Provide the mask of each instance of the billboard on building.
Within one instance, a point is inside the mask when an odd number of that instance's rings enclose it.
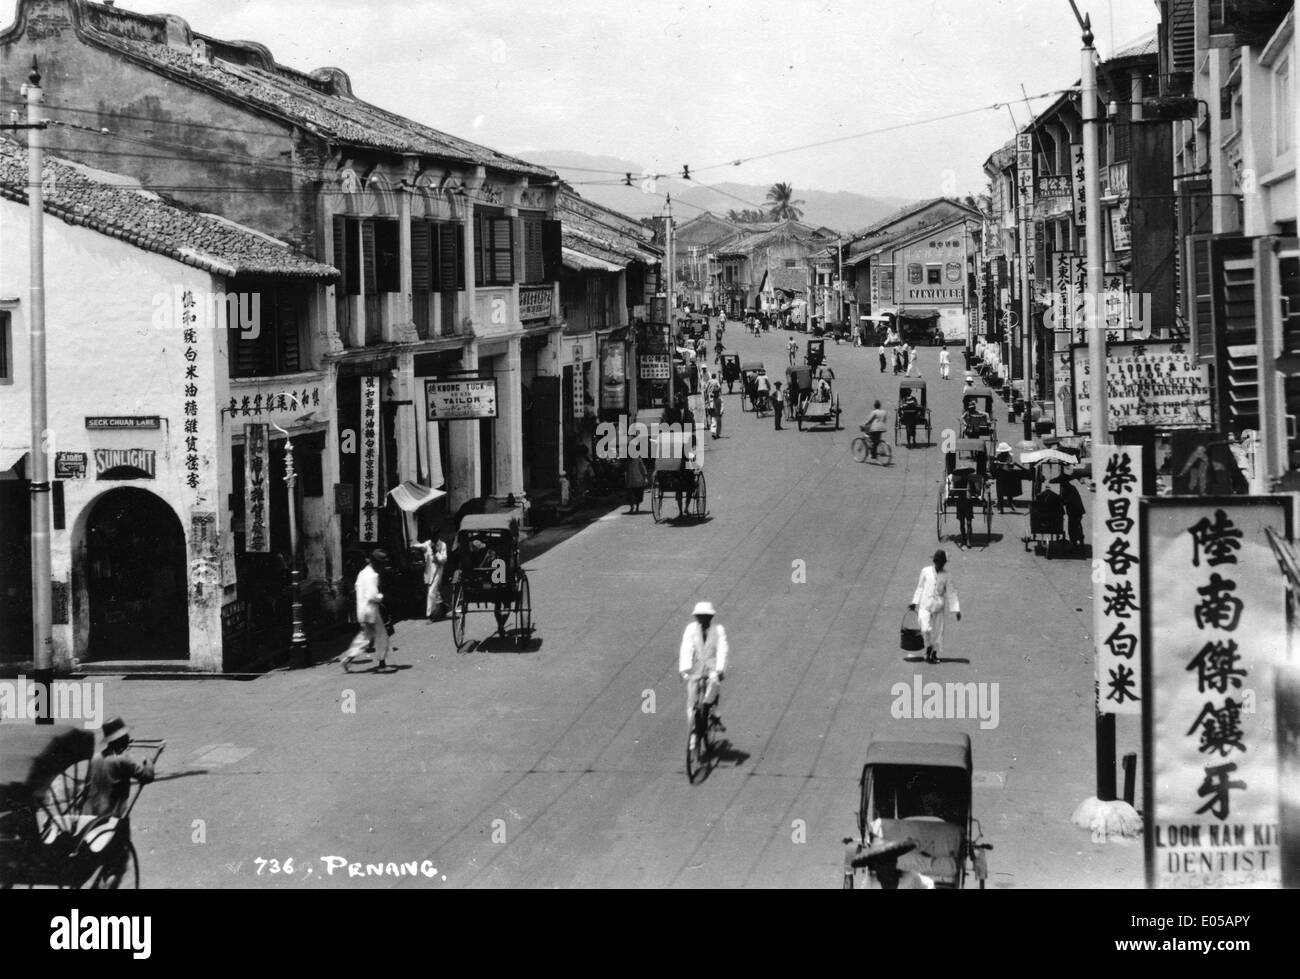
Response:
[[[1108,344],[1106,367],[1109,428],[1140,427],[1163,429],[1201,429],[1212,425],[1212,407],[1206,367],[1196,363],[1187,346],[1180,342],[1135,342]],[[1073,347],[1073,395],[1076,430],[1082,432],[1091,430],[1091,383],[1088,345],[1079,343]]]

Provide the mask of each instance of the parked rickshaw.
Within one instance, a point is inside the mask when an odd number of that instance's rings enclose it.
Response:
[[[143,783],[134,783],[122,816],[88,812],[90,772],[95,749],[95,733],[71,725],[0,725],[0,890],[16,886],[97,889],[137,888],[139,884],[139,859],[131,839],[129,816],[143,788]],[[162,741],[132,740],[128,749],[134,759],[156,763],[166,744]]]
[[[1077,463],[1076,457],[1056,449],[1048,448],[1021,453],[1020,464],[1029,467],[1031,472],[1031,497],[1029,509],[1029,535],[1023,539],[1026,551],[1041,546],[1045,557],[1051,559],[1053,546],[1067,542],[1066,512],[1063,497],[1052,488],[1062,475],[1073,470]]]
[[[702,462],[695,450],[695,432],[660,432],[650,485],[651,510],[654,521],[658,523],[664,519],[662,511],[666,494],[671,494],[680,506],[682,516],[700,520],[707,516],[707,488]]]
[[[994,413],[994,391],[985,387],[973,387],[962,394],[963,413],[959,420],[958,430],[960,438],[976,438],[997,441],[997,425]]]
[[[740,356],[733,354],[723,354],[721,360],[721,371],[722,379],[727,385],[728,393],[733,393],[735,384],[742,379]]]
[[[810,338],[807,342],[805,362],[809,368],[815,369],[820,366],[825,362],[824,346],[825,342],[824,338],[819,337],[815,338]]]
[[[894,432],[894,445],[900,444],[900,434],[908,427],[909,415],[913,421],[916,429],[924,428],[927,446],[931,444],[932,423],[931,411],[927,403],[927,382],[921,378],[905,378],[900,381],[898,404],[894,412],[895,425]],[[909,393],[918,401],[915,407],[904,408],[903,404]]]
[[[936,529],[939,542],[943,542],[946,521],[950,512],[956,516],[960,525],[962,510],[968,508],[972,516],[976,510],[983,510],[986,537],[990,536],[993,510],[993,486],[988,474],[992,443],[977,439],[957,439],[953,451],[945,453],[945,474],[936,505]]]
[[[515,618],[514,643],[521,647],[534,633],[528,576],[521,565],[519,551],[519,516],[513,512],[464,516],[455,539],[449,561],[452,572],[452,604],[450,612],[453,640],[458,652],[465,648],[466,618],[472,612],[492,612],[496,620],[498,635],[505,639],[511,618]]]
[[[972,814],[972,768],[970,736],[963,733],[929,734],[924,741],[892,735],[870,741],[860,781],[857,839],[847,837],[842,882],[843,889],[862,887],[889,889],[899,887],[900,877],[910,872],[928,877],[936,889],[963,888],[969,871],[984,889],[988,875],[986,852],[993,846],[983,842],[979,824]]]
[[[746,362],[741,366],[742,380],[742,411],[753,410],[761,416],[766,412],[768,399],[766,395],[757,389],[757,379],[759,375],[766,373],[764,364],[760,362]]]
[[[838,395],[834,393],[834,374],[828,370],[819,367],[818,375],[811,380],[812,389],[810,395],[800,400],[796,415],[799,430],[803,431],[805,426],[812,427],[832,425],[837,432],[841,427],[840,418],[842,412]]]

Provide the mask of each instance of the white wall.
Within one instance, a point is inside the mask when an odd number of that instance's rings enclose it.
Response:
[[[73,585],[71,624],[54,626],[56,666],[66,668],[85,647],[89,626],[85,582],[77,552],[84,556],[86,519],[92,502],[109,490],[133,485],[158,495],[172,508],[187,538],[187,576],[190,601],[190,663],[198,669],[221,669],[220,612],[223,599],[222,558],[232,549],[226,497],[231,490],[228,446],[223,438],[219,408],[228,396],[224,330],[196,329],[193,344],[185,344],[183,330],[157,327],[154,316],[163,297],[170,303],[176,286],[202,294],[224,291],[224,280],[198,269],[47,215],[45,219],[47,366],[50,472],[54,477],[53,452],[86,452],[89,464],[88,478],[64,483],[66,529],[52,532],[53,579]],[[29,302],[28,207],[0,199],[0,270],[5,292],[22,298],[12,313],[16,382],[0,388],[0,444],[30,444]],[[157,470],[153,480],[109,481],[95,479],[95,449],[155,449]],[[186,366],[196,367],[198,486],[188,487],[185,401]],[[159,430],[87,431],[85,416],[161,416]],[[200,554],[191,531],[194,514],[213,514],[216,550]]]

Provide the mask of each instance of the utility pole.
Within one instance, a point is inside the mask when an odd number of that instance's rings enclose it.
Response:
[[[1031,326],[1033,281],[1030,275],[1029,262],[1030,251],[1028,241],[1029,231],[1032,226],[1032,206],[1022,200],[1020,205],[1021,215],[1020,237],[1021,255],[1021,322],[1022,372],[1024,383],[1024,434],[1026,441],[1033,438],[1030,405],[1032,398],[1032,335]]]
[[[676,346],[674,315],[674,278],[675,274],[673,237],[674,233],[670,193],[666,197],[665,229],[665,248],[666,270],[665,270],[667,318],[668,323],[669,359],[670,368],[668,392],[668,408],[675,404],[675,369]]]
[[[1089,352],[1089,383],[1093,472],[1094,485],[1102,486],[1105,474],[1102,449],[1108,442],[1108,410],[1106,380],[1106,336],[1100,316],[1103,259],[1101,225],[1097,82],[1094,37],[1088,15],[1081,18],[1075,2],[1070,1],[1082,29],[1081,97],[1086,198],[1085,223],[1087,290],[1085,321]],[[1115,716],[1101,712],[1099,702],[1095,719],[1097,798],[1104,802],[1116,799],[1115,749],[1116,739]],[[1093,635],[1100,635],[1105,623],[1101,587],[1093,585]],[[1105,547],[1105,521],[1093,520],[1093,555],[1100,555]]]
[[[31,387],[31,429],[30,474],[33,599],[33,651],[35,682],[44,687],[46,707],[41,723],[53,723],[49,694],[53,673],[51,553],[51,487],[49,479],[46,355],[43,206],[43,139],[41,75],[34,57],[26,87],[28,142],[28,203],[30,238],[30,311],[28,322],[30,341]]]

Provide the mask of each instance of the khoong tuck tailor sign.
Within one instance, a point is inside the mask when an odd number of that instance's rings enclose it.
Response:
[[[483,379],[429,380],[425,382],[428,421],[437,421],[497,418],[497,389],[496,378]]]

